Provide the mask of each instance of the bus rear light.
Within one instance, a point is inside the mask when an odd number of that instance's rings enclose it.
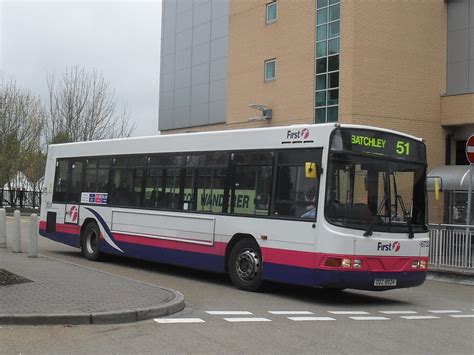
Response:
[[[341,259],[339,258],[327,258],[326,263],[325,261],[325,266],[334,267],[340,267],[341,265]]]
[[[362,266],[362,260],[360,259],[354,259],[353,262],[353,267],[356,268],[361,268]]]
[[[425,260],[420,260],[419,264],[419,268],[422,269],[426,269],[427,267],[427,261]]]
[[[415,261],[412,261],[411,267],[414,269],[417,269],[418,267],[418,260],[413,260]]]
[[[350,268],[351,266],[351,259],[347,258],[343,258],[345,259],[342,259],[342,267],[345,268]]]

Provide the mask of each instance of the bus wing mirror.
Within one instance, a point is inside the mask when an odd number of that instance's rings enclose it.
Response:
[[[427,185],[428,191],[433,191],[435,196],[435,199],[438,200],[440,199],[440,194],[443,190],[443,182],[441,177],[439,176],[428,176],[426,182],[427,180]]]
[[[317,164],[314,162],[306,162],[305,165],[305,174],[306,178],[311,179],[316,179],[318,176],[317,168]]]

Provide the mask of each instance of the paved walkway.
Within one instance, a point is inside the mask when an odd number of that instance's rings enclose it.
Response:
[[[63,261],[42,256],[36,259],[28,257],[27,253],[15,254],[9,249],[0,248],[0,268],[32,281],[24,283],[5,286],[0,286],[0,324],[93,324],[133,322],[166,315],[181,311],[184,307],[184,298],[182,294],[173,290],[121,277]]]

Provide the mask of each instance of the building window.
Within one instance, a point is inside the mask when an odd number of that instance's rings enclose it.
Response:
[[[275,22],[277,19],[277,2],[275,1],[267,4],[266,5],[266,23],[269,24]]]
[[[316,0],[317,10],[316,19],[317,23],[316,32],[316,61],[315,65],[316,69],[315,88],[315,122],[319,123],[334,122],[338,121],[339,95],[339,56],[340,34],[340,0]]]
[[[274,81],[276,78],[276,59],[272,59],[265,61],[264,71],[265,73],[265,82]]]

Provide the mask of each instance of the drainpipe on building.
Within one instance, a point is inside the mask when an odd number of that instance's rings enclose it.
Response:
[[[452,139],[454,136],[453,132],[446,135],[445,142],[445,165],[451,165],[452,145]],[[443,191],[444,199],[444,207],[443,220],[445,224],[449,224],[450,222],[451,211],[450,204],[450,194],[445,191]],[[448,208],[445,207],[448,206]]]

